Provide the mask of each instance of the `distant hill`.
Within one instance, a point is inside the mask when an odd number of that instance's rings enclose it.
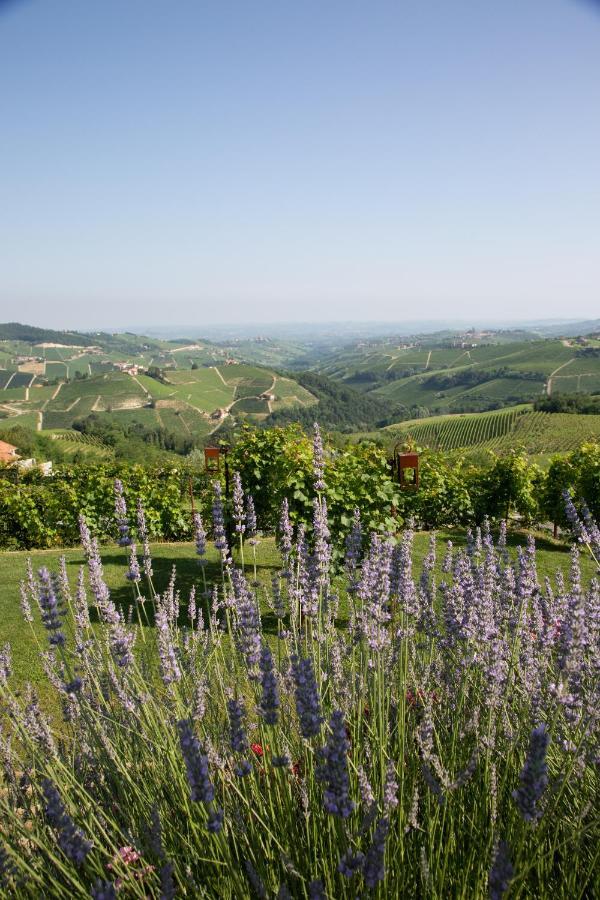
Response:
[[[460,340],[449,337],[435,345],[422,341],[380,341],[360,342],[322,360],[314,367],[318,372],[363,392],[372,399],[404,409],[407,418],[438,414],[486,411],[533,401],[545,393],[594,393],[600,391],[600,341],[591,337],[536,340],[505,341],[505,333],[498,342],[495,333],[465,333]]]
[[[18,323],[5,323],[0,325],[0,340],[11,341],[20,341],[28,343],[58,343],[71,346],[85,346],[93,343],[90,336],[75,332],[40,328]]]

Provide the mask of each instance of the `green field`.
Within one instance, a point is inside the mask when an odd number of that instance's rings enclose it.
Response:
[[[12,645],[15,676],[21,683],[30,682],[44,689],[45,681],[34,636],[22,620],[19,605],[19,582],[25,577],[27,560],[31,558],[34,570],[44,566],[56,571],[60,555],[65,555],[71,586],[75,588],[79,566],[85,562],[80,548],[63,550],[0,552],[0,579],[3,589],[0,605],[0,648],[6,641]],[[180,591],[184,608],[190,588],[195,584],[201,591],[200,576],[194,545],[189,543],[156,543],[152,548],[155,587],[160,591],[166,589],[173,565],[177,564],[177,587]],[[132,598],[131,588],[124,577],[127,555],[125,550],[115,545],[102,547],[102,557],[106,579],[116,603],[127,607]],[[570,560],[568,544],[553,541],[544,535],[538,534],[538,576],[541,581],[546,575],[552,579],[558,570],[568,575]],[[272,538],[261,540],[258,550],[258,570],[260,579],[266,586],[279,563],[279,557]],[[443,554],[442,544],[450,539],[456,548],[465,544],[465,536],[462,530],[440,531],[437,570],[438,577],[442,577],[441,566]],[[414,551],[415,579],[419,576],[423,559],[427,552],[430,534],[423,532],[415,535]],[[582,554],[581,561],[583,579],[586,585],[595,574],[595,568],[587,555]],[[527,537],[526,533],[516,532],[508,534],[512,554],[516,554],[516,547],[524,545]],[[211,545],[208,552],[210,577],[219,576],[218,555]],[[36,626],[37,638],[43,639],[41,627]]]
[[[519,406],[488,413],[481,413],[439,416],[404,422],[383,430],[398,440],[411,438],[418,446],[441,450],[469,448],[490,449],[499,452],[521,447],[533,454],[568,452],[588,440],[600,440],[600,415],[535,412],[528,406]]]
[[[600,355],[596,355],[592,344],[583,348],[571,342],[557,339],[486,343],[485,338],[476,346],[464,341],[462,346],[430,345],[425,341],[410,345],[396,344],[389,340],[365,342],[348,347],[325,358],[314,366],[315,370],[387,401],[399,408],[419,408],[431,414],[482,410],[532,401],[545,392],[581,392],[592,393],[600,391]]]
[[[19,424],[40,430],[72,430],[73,423],[95,412],[123,425],[138,424],[151,428],[162,427],[186,437],[203,438],[219,427],[222,417],[212,416],[220,410],[258,421],[277,408],[309,405],[317,401],[313,396],[292,379],[279,376],[266,369],[246,364],[202,365],[196,368],[164,368],[161,379],[117,371],[108,357],[119,356],[116,352],[95,354],[78,351],[76,359],[72,348],[45,348],[54,358],[67,354],[69,362],[56,361],[46,362],[46,371],[51,370],[52,377],[65,378],[67,365],[78,371],[84,369],[86,377],[49,385],[43,383],[43,377],[9,370],[0,370],[0,419],[5,427],[10,417],[10,426]],[[191,351],[186,348],[179,353],[170,353],[182,362]],[[144,364],[148,364],[154,355],[144,351]],[[170,356],[159,349],[153,354],[170,360]],[[260,397],[265,392],[272,393],[275,399],[269,400]]]

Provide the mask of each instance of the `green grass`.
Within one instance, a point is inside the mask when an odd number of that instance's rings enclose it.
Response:
[[[0,647],[8,642],[12,645],[15,676],[20,683],[28,681],[43,689],[45,684],[35,641],[28,626],[22,620],[19,605],[19,582],[25,577],[27,560],[30,556],[35,572],[41,565],[56,571],[60,556],[65,555],[71,586],[75,588],[79,567],[85,562],[81,548],[69,548],[64,550],[41,550],[6,552],[0,553],[0,582],[3,586],[0,602]],[[183,609],[190,590],[194,584],[201,591],[200,573],[193,543],[154,543],[152,549],[155,588],[159,591],[166,590],[173,564],[177,565],[177,586],[181,593]],[[101,548],[106,580],[116,604],[128,607],[132,597],[131,587],[124,577],[127,561],[127,552],[114,544]],[[558,569],[566,576],[569,570],[569,545],[555,541],[545,535],[537,534],[539,581],[547,575],[552,579]],[[279,565],[279,557],[272,537],[260,541],[257,555],[259,580],[265,585],[270,584],[271,576]],[[455,546],[465,545],[465,533],[461,530],[445,530],[438,532],[438,551],[437,578],[442,579],[441,559],[445,542],[450,538]],[[419,576],[423,559],[427,552],[430,534],[422,531],[415,536],[414,553],[415,579]],[[208,571],[209,579],[220,577],[218,555],[211,546],[208,553],[209,564]],[[582,555],[582,574],[585,585],[595,576],[595,566],[587,555]],[[514,557],[516,547],[525,543],[526,533],[509,533],[509,546]],[[250,550],[246,547],[246,563],[249,576],[252,571]],[[274,624],[267,614],[265,621],[267,629]],[[342,605],[341,618],[346,615]],[[41,639],[41,628],[36,632]]]

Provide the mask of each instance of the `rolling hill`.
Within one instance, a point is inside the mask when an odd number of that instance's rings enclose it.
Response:
[[[95,413],[123,423],[133,423],[201,438],[215,431],[227,419],[259,421],[274,412],[299,406],[305,408],[317,402],[312,394],[295,381],[265,369],[244,364],[164,369],[159,377],[150,377],[133,367],[127,372],[112,370],[51,385],[45,384],[43,376],[18,372],[0,372],[0,414],[3,424],[27,424],[41,430],[72,429],[75,422]]]
[[[422,414],[480,411],[531,402],[543,393],[562,392],[600,392],[600,343],[594,339],[555,339],[492,343],[487,336],[477,342],[472,334],[470,341],[445,341],[439,346],[422,343],[362,342],[324,360],[314,368],[318,371],[377,398]]]
[[[600,440],[600,415],[536,412],[529,406],[517,406],[493,412],[439,416],[404,422],[390,426],[382,431],[395,441],[409,440],[422,447],[445,451],[461,449],[489,449],[500,453],[520,446],[532,454],[543,454],[571,451],[587,440]]]

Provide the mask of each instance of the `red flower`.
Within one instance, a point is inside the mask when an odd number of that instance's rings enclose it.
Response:
[[[251,744],[251,749],[257,756],[262,757],[264,754],[263,747],[258,743],[255,743]]]

